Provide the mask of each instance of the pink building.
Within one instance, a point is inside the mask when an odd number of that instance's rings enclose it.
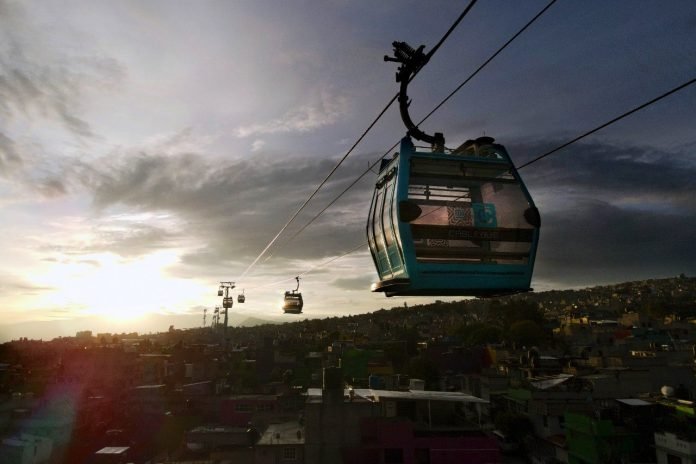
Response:
[[[412,422],[398,418],[371,417],[361,420],[361,429],[360,446],[343,450],[343,463],[348,464],[375,464],[390,463],[417,464],[421,463],[438,464],[452,464],[465,462],[472,464],[502,463],[498,445],[495,439],[490,438],[481,432],[476,431],[464,432],[460,431],[450,436],[442,431],[417,432]]]
[[[497,441],[482,432],[478,423],[479,414],[470,414],[466,405],[471,404],[477,409],[488,401],[464,393],[417,390],[400,391],[344,388],[340,368],[324,368],[324,388],[308,388],[304,415],[305,435],[304,459],[306,464],[322,464],[330,462],[353,464],[441,464],[455,463],[488,464],[502,462]]]

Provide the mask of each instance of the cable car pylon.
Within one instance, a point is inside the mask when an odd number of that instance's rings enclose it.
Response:
[[[228,324],[228,310],[233,307],[233,302],[234,298],[230,295],[230,291],[235,288],[235,283],[228,281],[221,281],[218,291],[218,296],[222,298],[222,307],[224,310],[224,322],[223,331],[226,336]]]

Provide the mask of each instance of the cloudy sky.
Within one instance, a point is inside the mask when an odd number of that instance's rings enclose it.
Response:
[[[169,321],[179,327],[202,322],[202,308],[216,306],[218,281],[237,279],[396,92],[395,65],[381,61],[395,39],[432,48],[468,2],[432,1],[101,1],[27,2],[0,0],[0,339],[25,336],[65,335],[84,328],[99,330],[165,330]],[[691,0],[559,1],[424,125],[426,132],[442,131],[451,147],[485,133],[507,146],[517,165],[696,76],[696,4]],[[533,285],[538,290],[575,287],[696,272],[696,84],[520,172],[542,213],[542,235]],[[375,176],[370,174],[302,234],[288,243],[288,238],[405,133],[396,107],[387,113],[266,257],[238,285],[246,289],[247,303],[235,306],[234,313],[264,318],[278,317],[281,294],[295,282],[279,283],[364,243],[364,224]],[[479,2],[411,85],[413,119],[422,117],[544,6],[546,1],[490,0]],[[365,249],[306,275],[302,283],[306,317],[350,314],[404,304],[368,291],[376,273]]]

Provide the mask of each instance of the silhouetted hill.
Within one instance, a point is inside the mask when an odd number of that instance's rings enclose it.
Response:
[[[449,319],[454,323],[482,320],[496,315],[488,313],[503,305],[512,305],[523,302],[537,305],[548,319],[559,317],[567,312],[576,312],[601,315],[608,317],[617,317],[626,312],[634,311],[639,312],[646,311],[657,317],[669,314],[675,314],[687,317],[696,317],[696,278],[682,275],[674,278],[653,279],[576,289],[536,292],[486,299],[469,299],[447,302],[436,300],[432,303],[413,305],[402,305],[363,314],[285,323],[281,326],[295,326],[302,327],[308,324],[328,330],[333,330],[344,323],[360,324],[390,322],[394,325],[405,326],[412,324],[427,323],[435,317]]]

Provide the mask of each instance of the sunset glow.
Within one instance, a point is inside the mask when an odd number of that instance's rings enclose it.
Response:
[[[0,0],[0,291],[0,341],[25,332],[68,335],[98,320],[115,323],[132,321],[134,329],[153,331],[203,324],[203,311],[214,312],[219,281],[235,281],[233,315],[269,320],[287,320],[277,302],[302,273],[303,317],[312,318],[370,312],[384,307],[433,302],[433,298],[387,298],[369,291],[377,276],[366,243],[365,225],[376,177],[368,170],[406,133],[396,104],[388,109],[359,144],[352,146],[398,90],[394,64],[382,61],[396,40],[430,51],[461,11],[458,2],[278,2],[84,2],[28,2]],[[535,0],[526,2],[479,2],[411,83],[409,94],[414,121],[438,108],[420,127],[426,133],[443,132],[448,149],[485,134],[505,146],[517,167],[693,77],[696,50],[692,1],[645,2],[633,9],[628,2],[558,2],[471,79],[460,85],[549,2]],[[695,220],[694,85],[519,171],[542,217],[531,287],[541,291],[696,273]],[[248,274],[245,270],[346,154],[344,162]],[[235,301],[242,288],[247,302]]]
[[[38,302],[39,306],[49,307],[53,306],[74,308],[76,313],[84,315],[98,315],[113,321],[135,320],[155,312],[182,312],[205,294],[206,289],[191,280],[172,278],[166,275],[167,268],[179,260],[175,251],[163,251],[128,260],[109,253],[84,256],[81,262],[54,264],[48,272],[36,278],[36,284],[56,289],[40,297]]]

